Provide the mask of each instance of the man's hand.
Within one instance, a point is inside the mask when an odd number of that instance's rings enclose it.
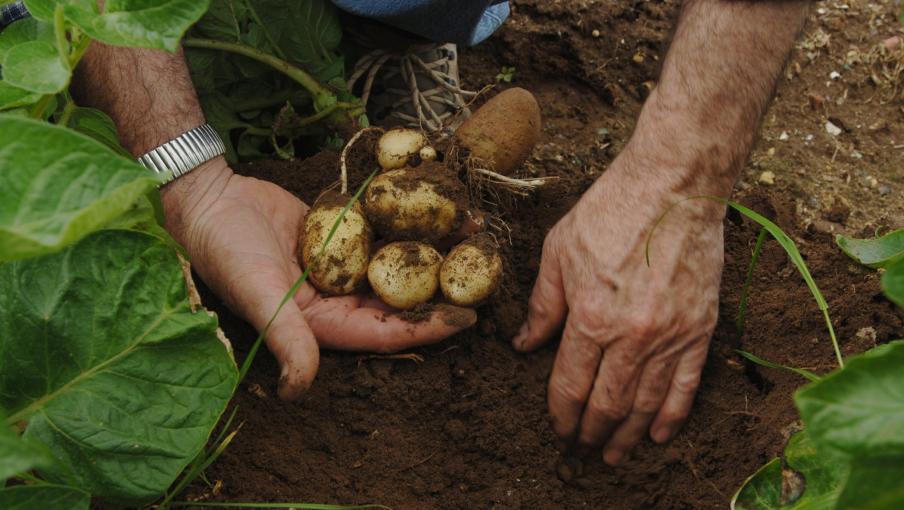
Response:
[[[286,293],[302,273],[297,258],[298,234],[308,207],[294,196],[272,183],[233,174],[221,157],[194,171],[190,185],[180,189],[165,188],[163,192],[164,207],[167,212],[167,229],[188,250],[194,268],[208,285],[235,311],[260,331],[264,329]],[[308,284],[304,284],[291,302],[287,302],[273,322],[265,340],[281,365],[279,396],[288,400],[296,399],[309,387],[317,372],[320,347],[336,349],[387,352],[439,341],[474,323],[477,318],[473,310],[449,307],[435,311],[425,321],[411,323],[388,313],[389,309],[377,299],[361,295],[323,298]]]
[[[530,301],[528,319],[514,343],[517,350],[528,351],[538,347],[565,325],[549,384],[548,402],[555,432],[584,451],[606,445],[603,453],[606,463],[615,464],[650,430],[655,441],[664,442],[672,437],[689,413],[716,320],[722,260],[722,215],[700,216],[713,208],[689,203],[675,208],[656,230],[651,245],[651,266],[645,264],[646,237],[662,214],[679,198],[668,190],[655,189],[655,183],[641,184],[626,173],[639,159],[628,153],[624,153],[550,232],[544,244],[541,267]]]
[[[703,201],[686,202],[675,208],[657,229],[651,244],[649,268],[645,262],[645,241],[659,218],[672,204],[692,195],[728,195],[746,158],[787,55],[806,17],[807,0],[776,2],[711,0],[686,0],[658,84],[645,105],[628,147],[568,214],[550,231],[544,246],[540,272],[529,303],[528,319],[513,344],[518,351],[536,349],[564,325],[564,330],[550,380],[548,398],[556,434],[579,450],[602,447],[605,462],[617,465],[648,430],[657,443],[672,438],[690,411],[717,315],[718,290],[723,258],[722,231],[723,206]]]

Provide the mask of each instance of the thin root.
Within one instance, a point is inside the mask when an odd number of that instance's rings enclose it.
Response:
[[[398,354],[376,355],[369,355],[358,360],[359,365],[365,361],[376,359],[381,360],[409,360],[419,364],[425,361],[424,357],[415,353],[402,353]]]
[[[340,159],[340,191],[344,196],[348,191],[348,186],[347,155],[350,150],[363,134],[370,132],[385,132],[382,128],[376,127],[368,127],[360,130],[347,142],[342,151]]]
[[[521,196],[527,196],[532,191],[557,178],[553,176],[525,179],[514,178],[503,175],[484,168],[475,167],[468,170],[479,175],[479,179],[495,185],[496,187]]]

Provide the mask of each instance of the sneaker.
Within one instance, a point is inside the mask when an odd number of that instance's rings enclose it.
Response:
[[[363,78],[360,94],[372,123],[385,126],[405,126],[419,128],[431,134],[450,135],[470,113],[466,100],[477,94],[460,88],[457,48],[455,44],[426,44],[410,45],[406,50],[375,49],[359,59],[349,80],[349,90],[353,90]]]

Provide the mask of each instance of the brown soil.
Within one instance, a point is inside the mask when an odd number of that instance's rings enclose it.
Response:
[[[225,454],[206,472],[209,480],[222,482],[215,497],[200,486],[193,493],[221,501],[281,501],[334,503],[381,503],[397,509],[528,508],[725,509],[742,480],[781,450],[784,432],[797,418],[790,394],[804,382],[796,375],[747,365],[733,350],[740,348],[777,362],[824,372],[833,367],[833,355],[821,316],[806,286],[775,242],[766,244],[753,285],[746,335],[739,339],[734,331],[735,312],[757,229],[734,214],[726,220],[726,264],[722,286],[720,320],[691,419],[673,442],[663,447],[645,441],[622,468],[610,468],[594,457],[578,469],[562,464],[546,414],[546,382],[556,352],[555,342],[530,356],[514,353],[508,342],[520,324],[538,265],[543,236],[624,146],[657,66],[676,7],[676,2],[610,2],[522,0],[517,2],[512,20],[486,44],[461,54],[465,77],[472,87],[491,81],[503,65],[517,67],[514,83],[536,93],[544,113],[544,138],[525,167],[529,174],[559,176],[554,184],[524,201],[505,218],[512,230],[507,255],[514,267],[499,298],[481,309],[478,326],[438,345],[416,350],[417,356],[395,359],[331,352],[324,353],[318,379],[302,403],[284,404],[274,397],[278,370],[272,357],[262,352],[234,400],[243,428]],[[845,355],[855,353],[904,335],[904,314],[882,298],[876,272],[856,266],[835,247],[830,232],[864,235],[904,224],[903,115],[895,74],[887,69],[892,57],[875,48],[898,31],[892,3],[847,2],[846,9],[822,3],[795,55],[734,198],[774,218],[797,243],[828,302]],[[244,172],[279,183],[309,202],[336,179],[336,156],[325,153],[304,162],[274,162],[245,166]],[[256,334],[208,296],[241,360]],[[828,119],[845,130],[837,137],[825,133]],[[773,172],[775,185],[759,183],[764,171]],[[843,74],[839,81],[828,78],[833,69]]]

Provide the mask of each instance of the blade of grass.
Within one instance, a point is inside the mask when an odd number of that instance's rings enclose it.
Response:
[[[736,327],[739,338],[743,338],[745,327],[746,310],[749,297],[749,293],[755,268],[758,262],[767,233],[765,229],[761,228],[757,238],[751,260],[741,294],[736,322]]]
[[[214,445],[220,444],[228,433],[232,423],[237,413],[239,406],[236,405],[233,409],[224,425],[222,427],[220,432],[217,437],[212,443]],[[206,455],[210,455],[215,447],[213,449],[207,450]]]
[[[746,351],[739,350],[735,350],[738,354],[752,362],[768,368],[781,369],[792,372],[805,378],[812,382],[820,380],[819,376],[811,371],[805,369],[788,366],[766,360]]]
[[[736,202],[721,197],[708,195],[698,195],[689,197],[673,204],[657,219],[647,237],[645,250],[646,262],[650,266],[650,244],[655,231],[669,213],[677,206],[687,201],[704,199],[718,202],[730,207],[757,223],[778,241],[802,276],[815,299],[823,315],[835,353],[839,367],[844,368],[844,362],[831,320],[828,311],[828,306],[821,292],[812,277],[807,266],[795,244],[775,223],[756,212]]]
[[[240,424],[236,429],[227,435],[211,454],[206,457],[204,461],[192,467],[177,485],[156,508],[167,509],[173,505],[173,499],[184,491],[187,486],[214,462],[227,448],[241,428],[243,424]]]
[[[341,505],[298,503],[233,503],[227,502],[223,503],[215,502],[176,502],[173,506],[180,507],[232,508],[281,509],[312,510],[344,510],[375,509],[393,510],[389,507],[377,504],[355,505]]]

